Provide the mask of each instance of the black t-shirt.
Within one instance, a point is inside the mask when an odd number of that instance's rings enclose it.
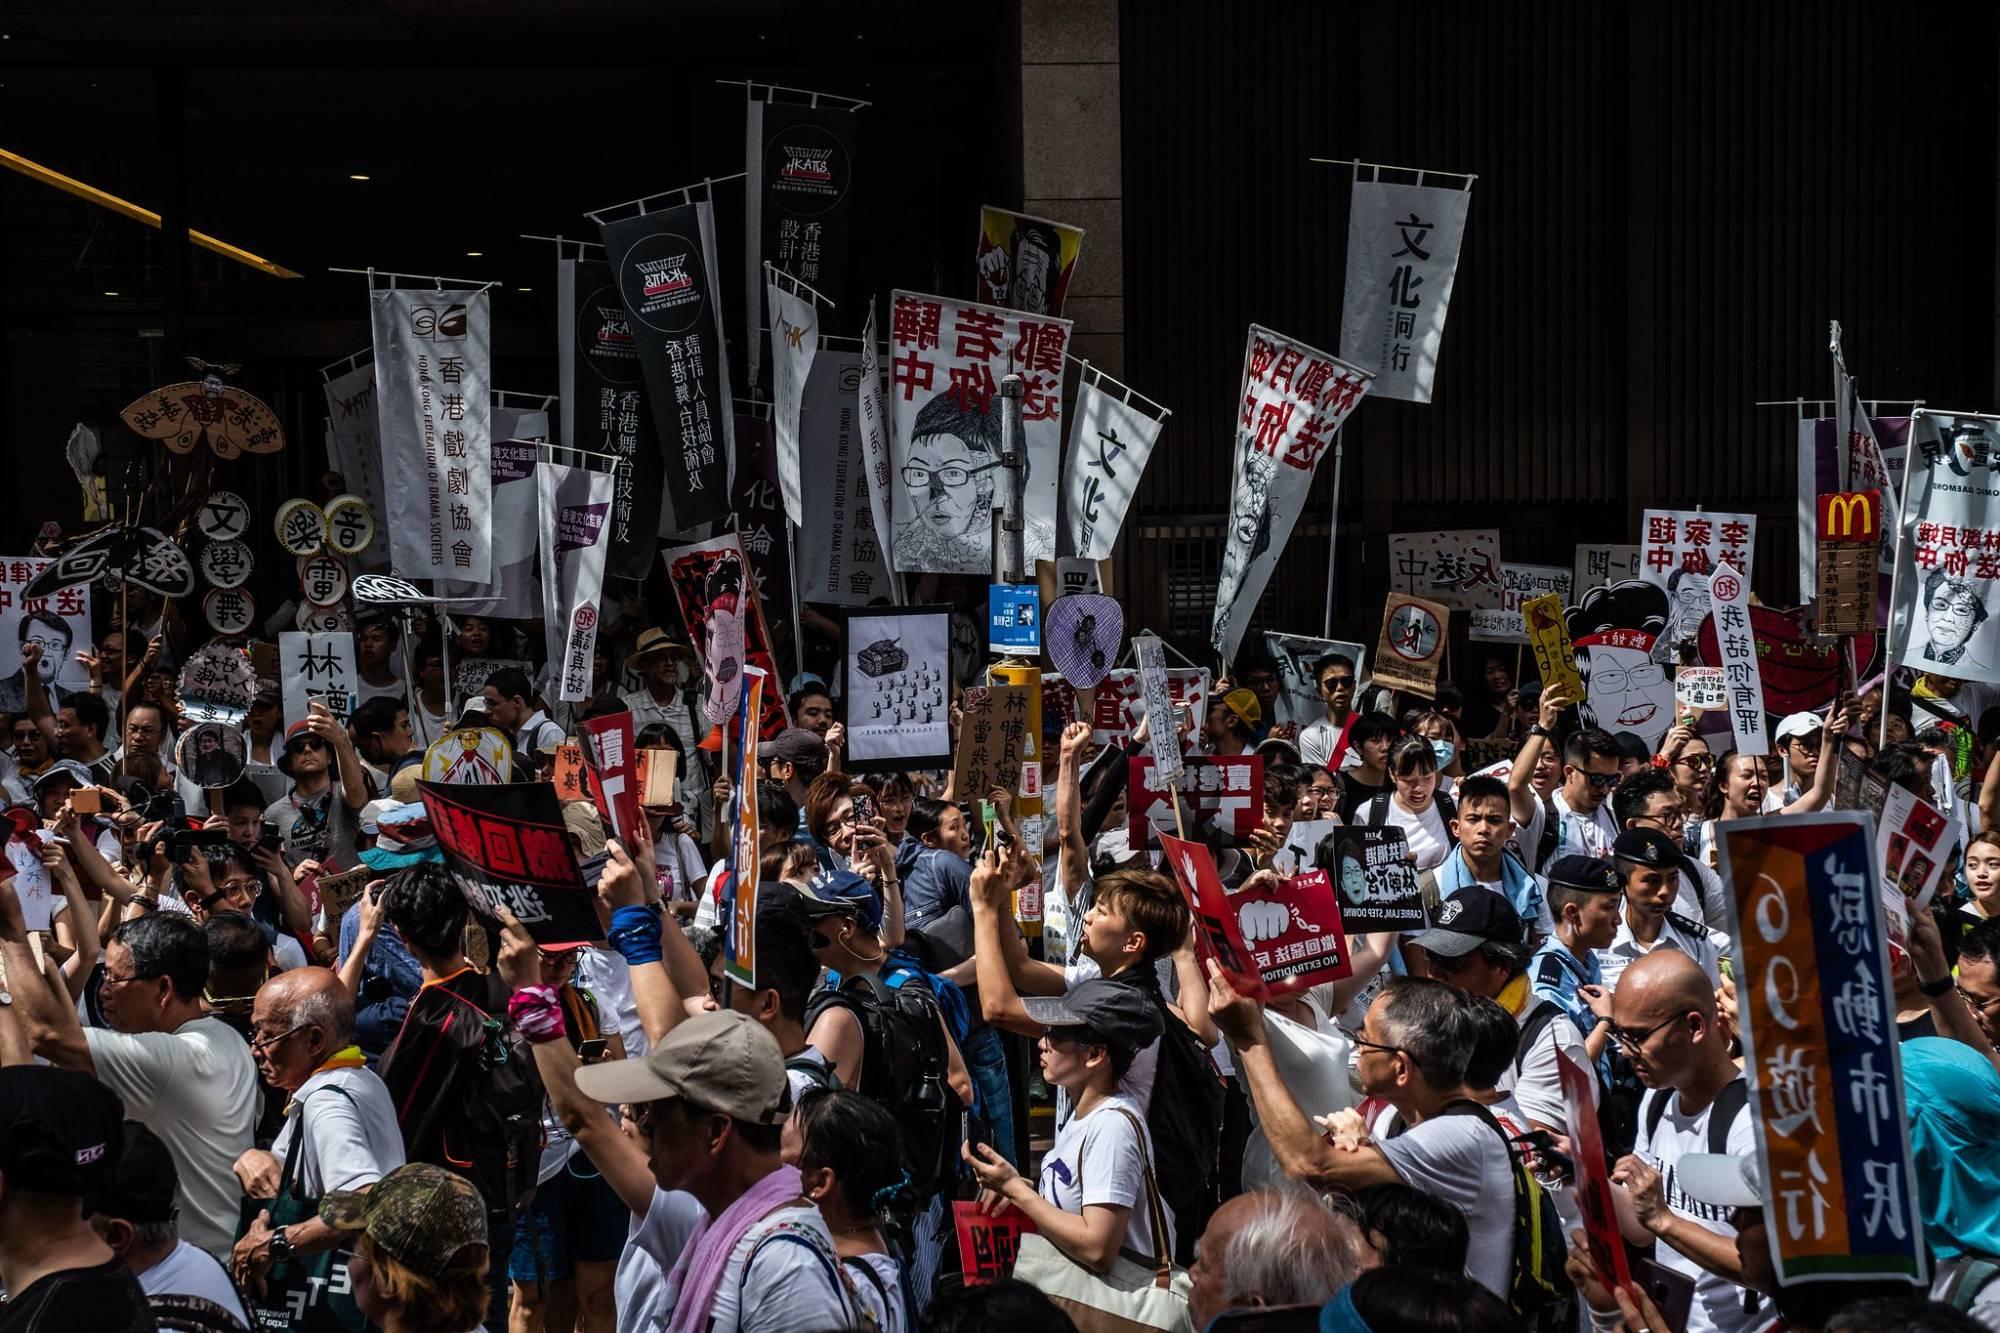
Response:
[[[1341,784],[1342,793],[1338,807],[1339,815],[1343,823],[1352,823],[1357,810],[1373,797],[1393,790],[1393,783],[1387,782],[1376,786],[1357,780],[1351,772],[1342,772],[1337,775]]]
[[[115,1258],[103,1264],[87,1268],[60,1270],[39,1279],[0,1307],[0,1333],[133,1333],[158,1329],[141,1284],[122,1260]]]

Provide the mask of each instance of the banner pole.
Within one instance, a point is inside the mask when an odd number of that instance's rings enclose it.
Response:
[[[1344,421],[1336,429],[1334,441],[1334,465],[1329,514],[1329,547],[1322,638],[1331,639],[1340,509],[1340,489],[1344,451]]]
[[[796,550],[796,545],[799,528],[787,518],[785,522],[790,573],[790,589],[791,615],[797,672],[801,676],[807,673],[802,630],[800,586]]]

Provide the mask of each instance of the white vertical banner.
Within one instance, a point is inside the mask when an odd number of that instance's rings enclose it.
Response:
[[[370,294],[386,514],[379,517],[390,532],[393,572],[408,578],[455,578],[483,585],[490,580],[492,530],[490,456],[491,341],[489,300],[484,291],[379,289]]]
[[[1371,386],[1370,372],[1255,324],[1248,331],[1232,472],[1232,511],[1224,538],[1210,646],[1226,661],[1233,659],[1251,617],[1303,507],[1315,469],[1341,425]]]
[[[330,467],[341,475],[347,491],[362,496],[376,520],[376,531],[369,544],[353,560],[359,569],[377,568],[387,563],[388,554],[384,533],[384,494],[373,352],[363,352],[322,370],[328,415],[327,447]]]
[[[817,351],[820,319],[813,304],[771,277],[766,284],[770,307],[773,398],[772,412],[780,490],[787,519],[794,528],[803,527],[800,428],[802,398]]]
[[[1147,779],[1150,789],[1158,791],[1168,790],[1179,781],[1185,768],[1161,640],[1149,633],[1132,637],[1141,703],[1148,725],[1148,734],[1154,762]]]
[[[278,637],[279,668],[285,725],[289,726],[307,720],[311,702],[323,703],[337,720],[345,721],[357,705],[360,685],[351,631],[322,632],[282,632]]]
[[[1383,169],[1356,163],[1352,195],[1340,343],[1342,358],[1376,374],[1369,391],[1379,397],[1429,404],[1470,198],[1471,178],[1445,173],[1430,173],[1466,182],[1463,189],[1362,180],[1362,174]]]
[[[1063,509],[1077,556],[1095,560],[1109,558],[1142,474],[1165,421],[1133,406],[1129,399],[1107,391],[1086,364],[1079,380],[1072,437],[1064,478]]]
[[[1737,753],[1761,757],[1769,752],[1762,680],[1749,615],[1749,591],[1746,577],[1736,567],[1723,562],[1708,579],[1717,639],[1727,691],[1727,705]]]
[[[746,381],[752,397],[756,396],[761,374],[762,347],[756,332],[764,327],[764,312],[760,300],[766,278],[761,250],[763,198],[764,114],[766,101],[758,96],[756,86],[747,86],[745,138],[745,215],[744,236],[746,353],[748,376]]]
[[[550,417],[547,409],[508,408],[496,401],[491,410],[490,474],[492,489],[492,577],[487,583],[451,580],[443,584],[442,595],[459,598],[489,596],[490,600],[459,606],[459,612],[511,619],[533,619],[539,606],[535,585],[537,540],[541,526],[536,517],[539,498],[536,473],[541,447],[549,441]]]
[[[607,547],[608,517],[615,483],[612,474],[543,461],[536,470],[540,514],[548,528],[540,545],[545,635],[560,700],[574,703],[589,697]]]
[[[883,558],[894,569],[894,532],[891,522],[889,431],[880,371],[876,315],[872,300],[862,333],[856,399],[858,436],[868,477],[868,500]]]
[[[800,402],[801,496],[804,518],[798,533],[799,549],[811,555],[799,563],[797,587],[801,601],[860,607],[891,597],[891,578],[881,538],[874,521],[876,485],[860,440],[861,352],[827,349],[816,356]]]

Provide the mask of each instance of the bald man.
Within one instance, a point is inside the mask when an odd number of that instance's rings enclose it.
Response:
[[[1620,1212],[1629,1240],[1640,1245],[1659,1240],[1658,1262],[1692,1279],[1696,1291],[1686,1326],[1690,1333],[1748,1333],[1771,1323],[1771,1312],[1758,1313],[1759,1298],[1747,1289],[1728,1210],[1689,1199],[1676,1180],[1677,1164],[1686,1153],[1724,1153],[1743,1157],[1756,1150],[1747,1086],[1731,1054],[1728,1035],[1719,1024],[1711,980],[1697,962],[1677,950],[1657,950],[1635,960],[1624,971],[1612,996],[1611,1036],[1649,1090],[1640,1101],[1635,1152],[1617,1161],[1611,1179],[1623,1187]]]
[[[1212,1215],[1198,1245],[1196,1262],[1190,1270],[1190,1313],[1195,1329],[1206,1328],[1212,1318],[1228,1311],[1286,1305],[1322,1305],[1377,1260],[1354,1222],[1329,1210],[1309,1192],[1294,1188],[1252,1190],[1229,1199]]]
[[[292,1094],[284,1126],[270,1152],[252,1149],[238,1160],[234,1169],[249,1198],[315,1198],[337,1190],[363,1190],[405,1161],[404,1147],[390,1093],[353,1043],[354,999],[333,970],[310,966],[278,974],[258,989],[251,1016],[251,1051],[265,1081]],[[314,1217],[273,1227],[268,1208],[235,1246],[233,1272],[248,1290],[275,1260],[335,1248],[342,1236]]]

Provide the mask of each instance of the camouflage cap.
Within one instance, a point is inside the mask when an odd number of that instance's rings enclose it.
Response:
[[[450,1268],[467,1247],[488,1245],[486,1206],[474,1185],[462,1177],[434,1164],[412,1162],[385,1174],[368,1192],[337,1191],[323,1197],[319,1216],[330,1228],[345,1233],[364,1232],[385,1254],[414,1270],[432,1275]]]

